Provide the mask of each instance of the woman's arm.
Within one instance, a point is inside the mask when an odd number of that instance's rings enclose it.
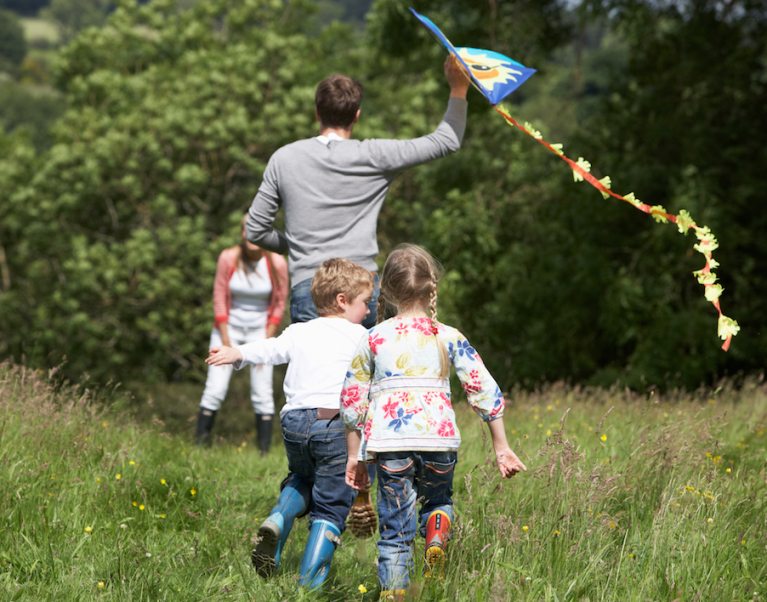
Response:
[[[214,278],[213,293],[213,302],[215,326],[219,329],[224,345],[230,345],[230,342],[227,325],[228,321],[230,304],[230,281],[236,265],[239,249],[239,247],[225,249],[220,253],[217,263],[216,273]]]
[[[222,322],[217,324],[216,328],[217,327],[219,331],[222,343],[223,346],[231,347],[231,342],[228,331],[228,322]]]

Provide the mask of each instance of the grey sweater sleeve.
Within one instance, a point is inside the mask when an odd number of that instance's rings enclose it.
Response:
[[[265,249],[283,254],[288,253],[288,244],[284,233],[275,230],[273,226],[275,217],[280,205],[280,199],[274,163],[274,156],[268,163],[260,186],[248,212],[246,223],[246,233],[249,240]]]
[[[365,142],[369,145],[370,156],[377,168],[384,172],[395,172],[399,170],[445,156],[458,150],[461,145],[466,125],[467,103],[466,99],[450,98],[447,108],[442,120],[438,126],[432,133],[418,138],[406,140],[370,140]]]

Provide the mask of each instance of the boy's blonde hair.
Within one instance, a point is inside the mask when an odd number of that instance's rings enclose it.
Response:
[[[373,290],[373,277],[370,271],[346,259],[335,258],[324,261],[312,280],[311,291],[312,298],[320,316],[333,315],[343,312],[336,302],[336,295],[344,293],[350,302],[362,293]]]
[[[440,376],[444,378],[448,376],[449,368],[449,359],[447,350],[438,338],[437,307],[437,291],[438,283],[443,271],[441,266],[425,248],[413,244],[400,244],[388,256],[382,271],[378,304],[378,322],[383,320],[387,305],[396,307],[398,311],[417,307],[427,309],[430,316],[433,334],[440,356]]]

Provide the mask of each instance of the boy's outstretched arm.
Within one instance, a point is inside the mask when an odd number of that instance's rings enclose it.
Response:
[[[355,490],[366,490],[370,487],[368,472],[366,468],[365,463],[359,462],[358,458],[361,439],[360,431],[356,430],[351,430],[347,428],[346,434],[347,444],[347,462],[345,476],[346,483]]]
[[[521,471],[526,471],[527,467],[521,461],[509,446],[506,437],[505,430],[502,417],[488,422],[496,457],[496,462],[501,475],[505,478],[510,478]]]
[[[239,370],[246,365],[264,364],[273,365],[288,363],[290,361],[294,329],[292,324],[279,337],[263,339],[235,347],[225,346],[211,348],[205,363],[215,366],[234,364],[234,368]]]
[[[243,359],[242,354],[237,348],[224,345],[223,346],[211,348],[208,356],[205,361],[208,365],[217,366],[232,364]]]

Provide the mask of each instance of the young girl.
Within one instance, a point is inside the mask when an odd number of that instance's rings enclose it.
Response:
[[[439,269],[434,259],[422,248],[415,245],[400,245],[389,255],[382,271],[380,303],[396,308],[397,315],[374,326],[358,348],[348,373],[341,396],[341,414],[347,429],[348,456],[346,474],[347,483],[358,489],[366,487],[367,474],[360,460],[375,460],[378,470],[378,509],[380,524],[378,571],[382,591],[381,599],[403,599],[412,567],[412,546],[417,526],[426,539],[425,556],[427,574],[441,572],[450,525],[453,519],[453,477],[460,437],[450,399],[449,366],[454,366],[472,408],[488,424],[500,473],[507,478],[526,468],[508,445],[502,419],[504,400],[500,390],[475,350],[460,332],[436,320]],[[416,518],[416,499],[422,504]]]

